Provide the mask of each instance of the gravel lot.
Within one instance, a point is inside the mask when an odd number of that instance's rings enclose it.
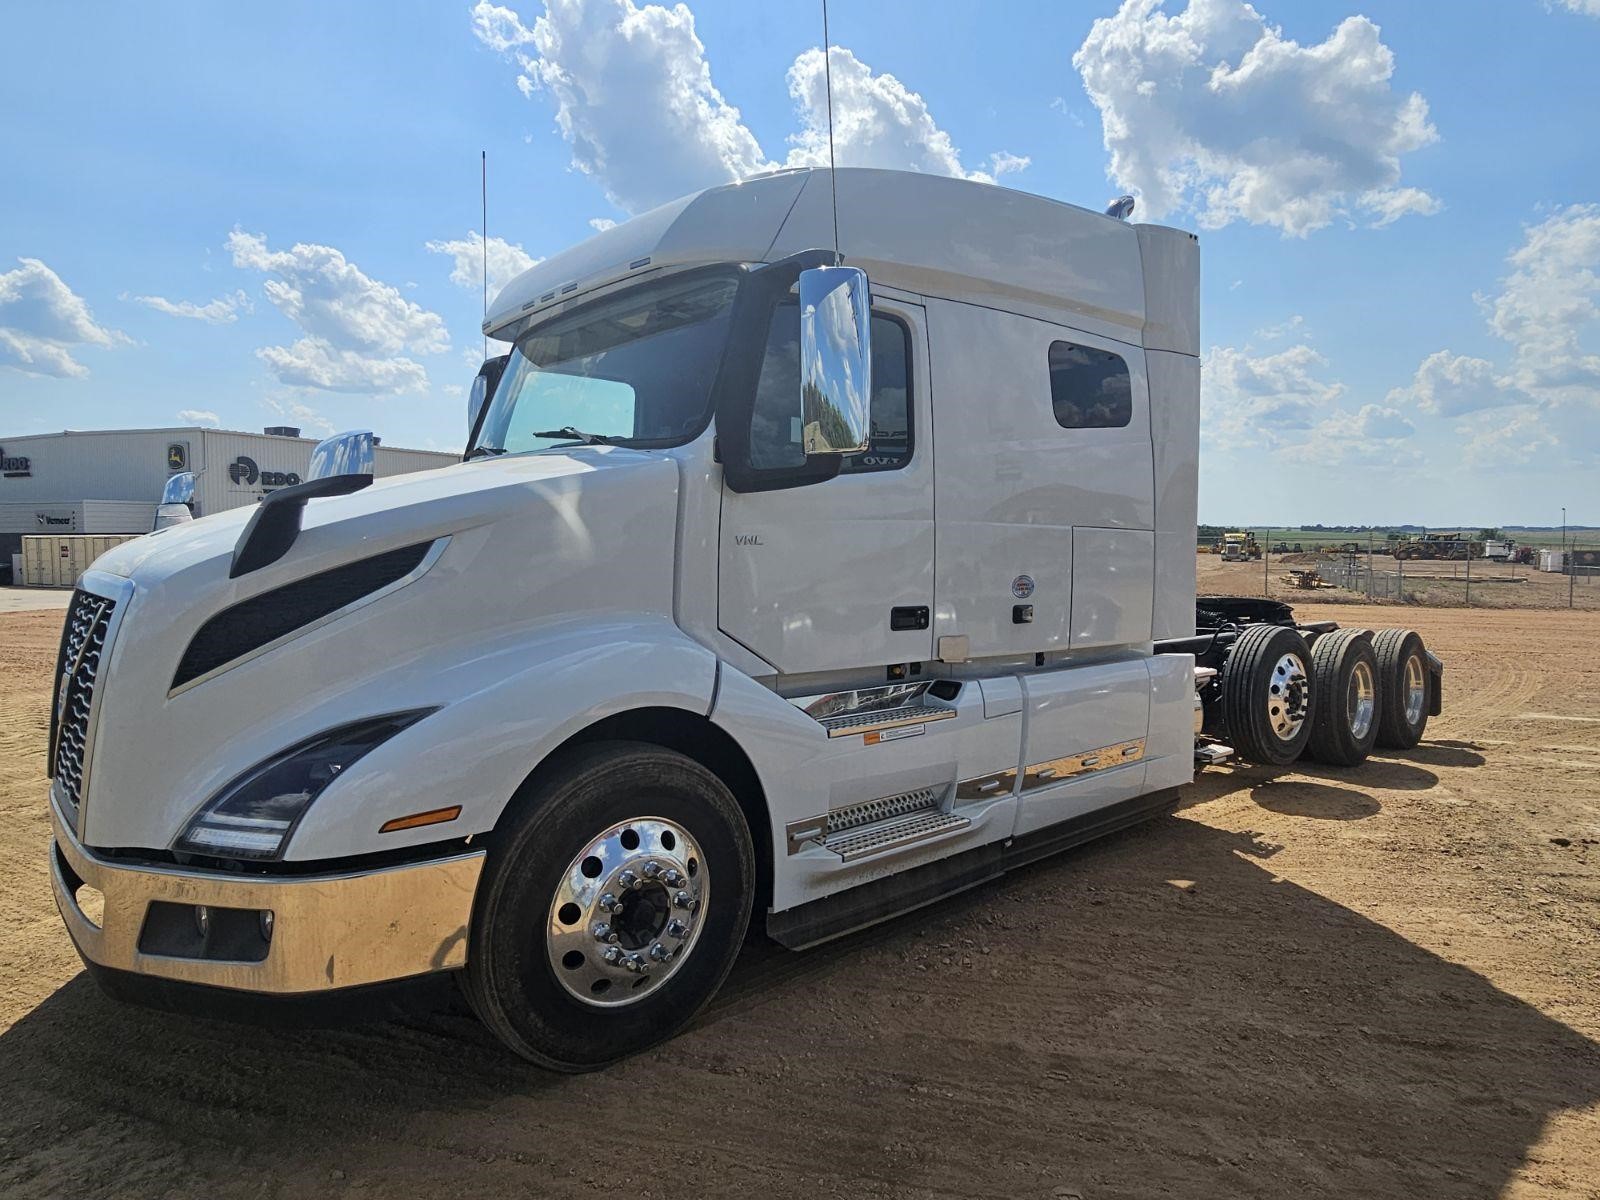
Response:
[[[1446,710],[1420,748],[1349,772],[1209,770],[1176,814],[803,956],[753,943],[715,1006],[674,1042],[599,1075],[557,1079],[506,1058],[443,987],[419,995],[409,1013],[352,1030],[283,1032],[149,1013],[104,1000],[82,972],[54,910],[46,877],[43,743],[59,611],[0,613],[0,1173],[4,1197],[617,1196],[1400,1197],[1600,1197],[1600,671],[1600,612],[1307,608],[1346,624],[1412,622],[1447,661]]]

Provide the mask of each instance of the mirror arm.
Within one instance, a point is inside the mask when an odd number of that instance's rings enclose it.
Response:
[[[235,548],[228,578],[237,578],[280,560],[293,545],[301,529],[303,510],[308,500],[319,497],[349,494],[369,486],[374,477],[367,473],[322,477],[273,491],[263,498],[244,530]]]

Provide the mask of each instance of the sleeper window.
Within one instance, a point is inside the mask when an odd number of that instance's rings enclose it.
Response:
[[[1061,341],[1051,343],[1048,358],[1052,401],[1055,419],[1062,427],[1070,429],[1126,427],[1132,416],[1132,393],[1130,376],[1125,359],[1114,353]]]
[[[841,474],[899,469],[911,460],[912,446],[910,371],[910,339],[906,327],[892,317],[872,315],[872,392],[870,404],[870,446],[865,452],[844,458]],[[776,309],[771,323],[752,415],[750,458],[754,467],[768,469],[801,466],[805,459],[792,415],[799,376],[799,322],[797,305],[785,303]]]

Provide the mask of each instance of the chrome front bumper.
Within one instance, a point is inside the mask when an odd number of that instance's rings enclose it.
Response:
[[[420,863],[356,872],[287,877],[242,876],[155,866],[130,866],[95,857],[65,824],[52,797],[51,874],[57,905],[79,953],[92,964],[144,976],[265,994],[306,994],[394,980],[465,965],[468,924],[485,855],[481,850]],[[272,912],[270,932],[260,961],[150,953],[139,949],[151,903]],[[82,884],[103,895],[103,911],[98,924],[81,908],[76,894]]]

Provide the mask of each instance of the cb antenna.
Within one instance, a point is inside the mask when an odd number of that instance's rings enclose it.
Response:
[[[827,0],[821,0],[823,22],[826,101],[828,122],[828,135],[833,227],[836,260],[841,259],[838,219],[837,190],[837,179],[835,161],[834,134],[831,83],[831,56],[828,27],[828,11]]]
[[[486,149],[481,151],[481,196],[482,228],[481,246],[482,254],[482,286],[483,324],[487,323],[488,280],[487,275],[487,182]],[[483,332],[483,358],[488,360],[486,328]]]

